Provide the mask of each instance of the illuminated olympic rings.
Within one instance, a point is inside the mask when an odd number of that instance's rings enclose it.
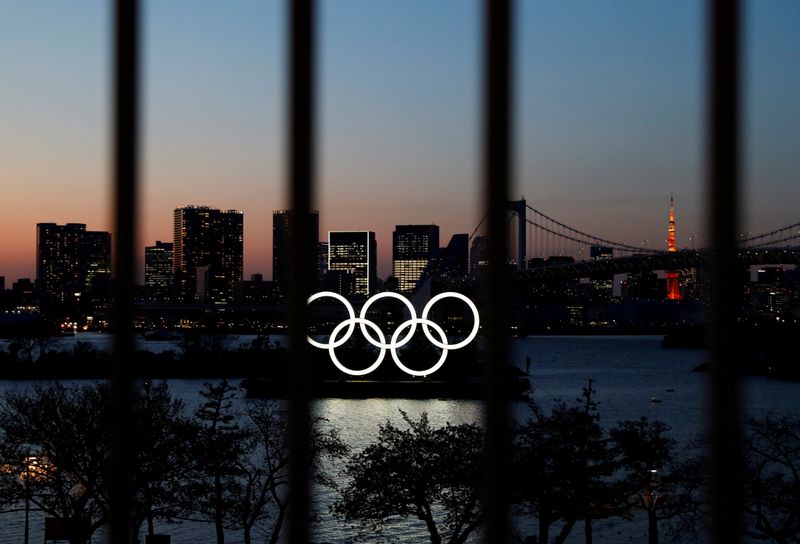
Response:
[[[471,300],[462,294],[454,292],[447,292],[439,294],[430,299],[423,309],[422,316],[418,318],[414,307],[406,297],[394,292],[381,292],[366,300],[357,318],[352,306],[346,298],[334,292],[322,291],[309,297],[308,304],[320,298],[333,298],[342,303],[347,310],[348,318],[337,325],[331,333],[328,343],[320,342],[308,337],[309,343],[318,348],[328,350],[332,361],[339,370],[353,376],[363,376],[377,369],[383,361],[388,349],[396,365],[404,372],[412,376],[426,376],[438,370],[444,363],[449,351],[466,347],[476,336],[479,329],[479,317],[477,308]],[[474,320],[473,328],[468,336],[460,342],[450,345],[443,329],[436,323],[427,318],[434,304],[445,298],[455,298],[465,302],[472,312]],[[405,366],[399,358],[397,350],[408,343],[416,331],[417,325],[421,325],[424,333],[430,342],[443,351],[439,359],[430,369],[418,371]],[[354,370],[347,367],[338,360],[335,349],[346,343],[353,334],[357,323],[365,339],[373,346],[381,350],[377,358],[369,367],[362,370]],[[384,298],[394,298],[400,300],[408,310],[410,317],[396,328],[388,344],[382,330],[373,322],[366,318],[369,307],[375,302]],[[401,334],[407,327],[409,331],[400,339]],[[434,330],[439,339],[432,335],[430,329]]]

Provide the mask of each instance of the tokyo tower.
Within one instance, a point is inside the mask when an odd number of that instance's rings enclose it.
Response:
[[[681,300],[682,296],[680,291],[679,280],[679,273],[676,271],[665,271],[666,280],[667,300]],[[674,200],[672,194],[670,200],[670,206],[668,230],[667,248],[668,252],[677,252],[675,240],[675,231]]]

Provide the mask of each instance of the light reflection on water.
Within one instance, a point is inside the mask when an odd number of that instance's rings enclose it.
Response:
[[[705,387],[706,375],[690,371],[706,359],[703,350],[669,350],[660,348],[661,336],[644,336],[564,337],[525,338],[512,341],[511,350],[513,363],[524,371],[526,356],[531,357],[531,376],[535,398],[546,407],[556,397],[572,403],[591,377],[600,404],[601,425],[608,428],[623,419],[635,419],[642,416],[663,421],[672,427],[673,436],[683,443],[703,430],[707,413]],[[433,426],[482,421],[482,404],[475,401],[379,399],[354,400],[345,399],[328,399],[315,402],[314,413],[329,420],[354,451],[358,451],[375,439],[379,425],[389,420],[396,424],[401,421],[400,408],[416,419],[426,411]],[[773,410],[796,413],[799,384],[749,377],[742,380],[747,411],[751,413]],[[317,540],[321,542],[343,542],[354,535],[353,529],[330,517],[328,506],[336,496],[329,489],[316,489],[316,497],[320,521],[317,527]],[[642,539],[646,528],[642,523],[613,520],[595,523],[595,541],[612,542]],[[172,535],[173,544],[213,541],[211,524],[185,523],[180,525],[161,525],[161,530]],[[399,542],[420,542],[428,539],[418,520],[400,520],[390,525],[389,533]],[[185,400],[188,411],[198,406],[203,380],[170,380],[173,394]],[[0,514],[0,542],[15,542],[21,540],[23,513]],[[31,542],[43,541],[41,517],[32,516]],[[514,403],[512,416],[521,419],[527,418],[527,408],[524,403]],[[177,342],[155,342],[147,346],[155,351],[177,348]],[[27,388],[31,382],[1,382],[2,390]],[[241,543],[241,532],[228,530],[225,542]],[[577,525],[568,541],[583,542],[583,533]],[[241,336],[232,341],[246,344],[252,337]],[[110,341],[110,335],[98,335],[103,342]],[[520,526],[530,530],[530,525],[521,519]],[[79,340],[92,340],[86,335],[79,335]],[[94,542],[104,541],[98,534]],[[651,402],[653,396],[661,403]]]

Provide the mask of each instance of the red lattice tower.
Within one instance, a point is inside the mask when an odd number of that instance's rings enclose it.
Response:
[[[680,291],[679,278],[679,273],[676,271],[666,271],[665,275],[666,277],[667,300],[681,300],[682,296]],[[674,200],[671,194],[668,231],[667,248],[668,252],[677,252],[675,240],[675,231]]]

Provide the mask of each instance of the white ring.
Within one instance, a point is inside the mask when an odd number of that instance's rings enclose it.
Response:
[[[344,323],[350,323],[349,328],[346,334],[339,343],[331,344],[326,344],[316,341],[309,336],[307,337],[310,344],[321,349],[327,349],[339,347],[348,341],[352,334],[355,326],[355,313],[353,308],[347,299],[337,293],[329,291],[322,291],[313,295],[308,298],[307,304],[310,304],[320,298],[333,298],[343,303],[348,311],[349,319]]]
[[[472,312],[474,319],[473,329],[466,339],[454,345],[445,344],[437,342],[430,334],[427,323],[423,323],[423,329],[429,341],[435,346],[441,349],[459,349],[465,347],[476,337],[479,330],[479,316],[477,308],[473,302],[463,294],[455,292],[445,292],[437,295],[430,299],[424,308],[422,314],[422,320],[430,322],[427,318],[430,310],[435,303],[445,298],[456,298],[465,302]]]
[[[377,360],[371,365],[365,369],[361,370],[352,370],[340,363],[335,353],[335,338],[342,328],[348,325],[348,321],[344,321],[332,330],[331,337],[331,346],[329,350],[332,361],[337,368],[347,374],[354,376],[362,376],[370,373],[379,367],[385,357],[386,349],[381,349]],[[356,322],[372,327],[377,331],[382,343],[386,343],[383,333],[377,325],[371,321],[361,318],[353,318],[350,327],[354,326]]]
[[[438,370],[444,363],[450,348],[443,348],[440,359],[431,368],[421,371],[414,370],[407,367],[399,360],[396,349],[403,344],[396,344],[396,338],[401,330],[408,326],[412,326],[417,323],[423,324],[423,328],[426,326],[432,326],[441,337],[445,343],[447,339],[445,332],[439,325],[434,322],[419,318],[416,318],[402,323],[395,331],[392,337],[392,344],[390,351],[392,358],[397,366],[404,372],[413,376],[426,376]]]

